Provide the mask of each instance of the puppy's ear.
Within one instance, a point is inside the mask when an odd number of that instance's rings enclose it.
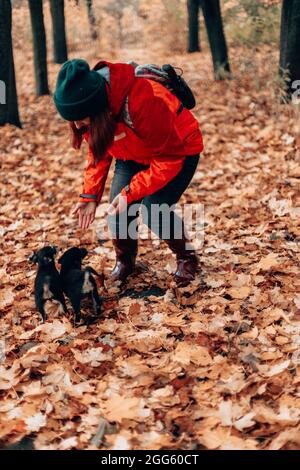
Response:
[[[86,257],[88,253],[88,252],[85,248],[81,248],[80,250],[82,259]]]
[[[38,259],[37,254],[35,251],[33,254],[29,256],[28,260],[32,263],[35,263],[33,264],[37,263]]]

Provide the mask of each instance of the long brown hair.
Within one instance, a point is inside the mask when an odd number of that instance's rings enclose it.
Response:
[[[80,149],[83,139],[84,134],[89,130],[89,145],[92,151],[94,158],[94,164],[98,163],[103,157],[112,144],[114,139],[114,135],[117,123],[117,119],[112,114],[109,108],[108,108],[100,112],[95,116],[90,118],[90,125],[77,129],[73,120],[69,123],[71,134],[71,141],[74,149]]]

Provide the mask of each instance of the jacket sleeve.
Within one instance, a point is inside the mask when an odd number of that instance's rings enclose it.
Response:
[[[129,194],[124,187],[121,191],[121,195],[127,197],[127,204],[131,203],[154,193],[168,184],[179,172],[182,168],[186,156],[169,156],[167,157],[161,157],[153,158],[148,169],[139,172],[133,176],[129,185]]]
[[[97,205],[100,203],[105,187],[107,177],[112,160],[111,155],[107,153],[102,160],[94,166],[93,163],[94,159],[90,146],[88,152],[87,165],[85,171],[83,186],[82,190],[82,194],[80,194],[80,202],[90,202],[92,201],[97,203]]]

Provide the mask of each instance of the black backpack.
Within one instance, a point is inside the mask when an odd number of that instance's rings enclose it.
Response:
[[[162,84],[172,92],[180,100],[184,107],[190,110],[194,108],[196,103],[195,98],[192,91],[185,81],[182,76],[182,69],[180,74],[177,73],[176,68],[169,64],[166,64],[161,67],[154,64],[139,65],[132,61],[128,62],[128,63],[135,67],[135,73],[136,77],[141,77],[151,79],[158,82]]]

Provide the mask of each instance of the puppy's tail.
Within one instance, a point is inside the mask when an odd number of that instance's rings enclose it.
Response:
[[[85,272],[89,272],[90,274],[94,275],[98,278],[100,279],[100,284],[102,288],[104,285],[105,278],[103,273],[100,274],[95,271],[93,267],[88,266],[85,268]]]
[[[85,271],[87,271],[91,273],[92,274],[97,275],[95,276],[100,277],[100,274],[95,271],[94,268],[93,268],[89,266],[87,266],[86,268],[85,266]]]

